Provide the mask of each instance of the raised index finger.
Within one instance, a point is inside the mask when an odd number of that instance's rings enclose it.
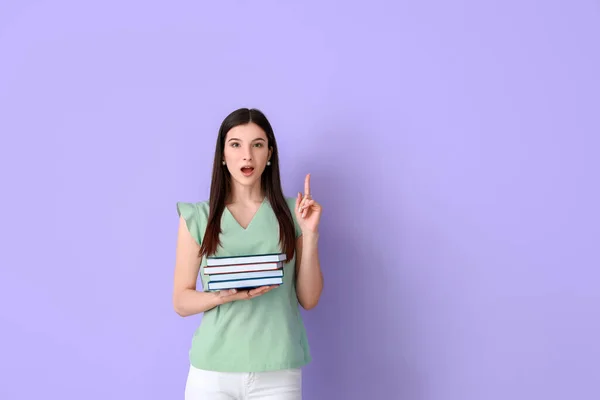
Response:
[[[305,180],[305,186],[304,190],[305,192],[305,196],[310,196],[310,174],[307,174]]]

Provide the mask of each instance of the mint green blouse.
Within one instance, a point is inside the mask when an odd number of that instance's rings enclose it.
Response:
[[[261,296],[247,300],[236,301],[220,305],[204,313],[200,323],[193,335],[189,352],[189,360],[194,367],[207,370],[231,372],[256,372],[301,367],[310,362],[311,358],[306,333],[295,290],[295,264],[296,254],[284,264],[284,284]],[[246,229],[241,226],[226,207],[223,213],[221,223],[222,233],[220,237],[222,246],[218,247],[216,256],[235,256],[239,255],[281,252],[279,241],[279,225],[275,214],[266,197]],[[200,245],[206,227],[209,208],[208,201],[194,203],[182,202],[177,203],[178,214],[184,217],[188,228],[195,241]],[[301,232],[294,212],[295,198],[285,197],[294,220],[296,237],[300,236]],[[203,290],[207,288],[208,277],[203,273],[207,257],[203,257],[200,266],[200,274]]]

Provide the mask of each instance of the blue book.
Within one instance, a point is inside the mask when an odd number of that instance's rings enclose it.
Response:
[[[266,278],[261,278],[233,280],[212,282],[208,281],[208,290],[217,290],[240,289],[249,289],[262,286],[279,285],[283,283],[283,277],[268,277]]]

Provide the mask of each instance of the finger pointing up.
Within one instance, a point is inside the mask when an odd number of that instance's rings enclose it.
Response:
[[[306,175],[305,182],[305,189],[304,187],[305,194],[304,192],[305,197],[309,197],[311,196],[310,189],[310,173]]]

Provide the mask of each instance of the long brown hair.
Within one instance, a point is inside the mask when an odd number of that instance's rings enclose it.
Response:
[[[213,255],[220,244],[219,234],[221,233],[221,218],[225,208],[225,202],[231,190],[231,175],[226,166],[222,165],[222,160],[226,136],[229,130],[239,125],[244,125],[252,122],[261,127],[266,134],[268,145],[272,150],[270,165],[266,167],[261,176],[261,186],[279,222],[279,241],[282,251],[287,255],[287,261],[292,259],[295,248],[295,232],[293,218],[284,196],[281,186],[277,144],[272,127],[265,115],[260,111],[256,109],[241,108],[230,113],[223,121],[219,129],[214,156],[210,194],[208,223],[203,237],[199,255]]]

